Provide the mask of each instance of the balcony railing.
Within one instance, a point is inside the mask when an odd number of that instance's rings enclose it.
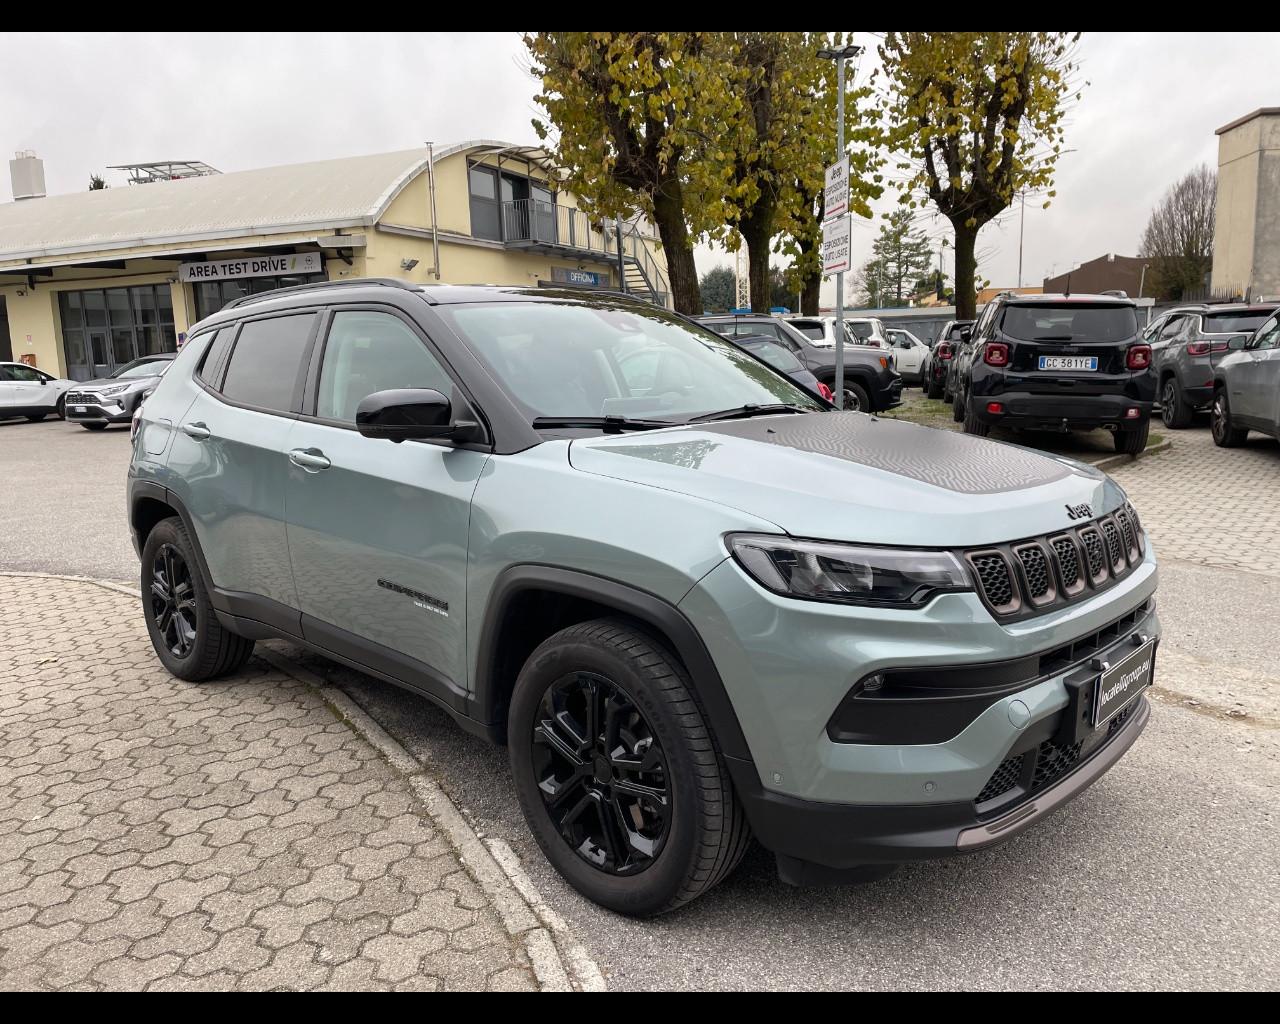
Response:
[[[501,203],[502,239],[508,245],[524,247],[546,246],[590,253],[616,258],[619,246],[614,222],[609,222],[597,227],[583,211],[544,200],[524,199]],[[635,226],[623,229],[621,248],[624,259],[640,270],[653,300],[665,305],[670,291],[665,275]]]

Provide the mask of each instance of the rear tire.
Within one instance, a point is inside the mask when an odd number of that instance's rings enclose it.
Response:
[[[242,666],[252,653],[255,642],[230,632],[221,625],[210,602],[199,567],[195,547],[180,518],[173,516],[158,523],[148,535],[142,551],[141,588],[148,632],[158,657],[171,674],[187,681],[203,681],[227,674]]]
[[[962,405],[963,415],[964,432],[979,437],[988,437],[992,426],[978,418],[974,410],[970,397],[966,394]]]
[[[565,628],[543,642],[527,659],[516,682],[508,719],[509,753],[517,795],[528,826],[550,863],[581,894],[604,907],[626,915],[649,916],[666,912],[693,900],[725,878],[740,861],[751,837],[745,814],[683,667],[660,642],[621,619],[598,619]]]
[[[103,423],[82,423],[80,424],[85,430],[96,431],[101,431],[106,429],[107,424]]]
[[[1113,434],[1113,443],[1117,453],[1135,455],[1141,453],[1145,448],[1149,438],[1150,420],[1148,417],[1137,430],[1117,431]]]
[[[929,399],[936,400],[942,397],[943,391],[942,387],[931,379],[925,382],[925,388],[926,394]]]
[[[1181,389],[1175,377],[1170,376],[1163,386],[1161,394],[1161,417],[1164,425],[1170,429],[1184,429],[1191,424],[1193,410],[1186,402],[1182,394]]]
[[[1211,432],[1215,445],[1226,448],[1239,447],[1247,441],[1248,429],[1231,426],[1229,403],[1225,388],[1219,388],[1215,393],[1211,411]]]
[[[963,394],[957,392],[951,397],[952,409],[953,422],[963,422],[965,417]]]

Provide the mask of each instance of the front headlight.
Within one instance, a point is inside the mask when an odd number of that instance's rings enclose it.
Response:
[[[760,584],[775,593],[791,597],[874,606],[920,607],[940,593],[972,590],[970,579],[961,561],[951,552],[867,547],[835,543],[807,541],[768,535],[736,534],[726,538],[735,560]]]
[[[98,393],[101,397],[116,395],[128,390],[133,385],[127,384],[104,389]]]

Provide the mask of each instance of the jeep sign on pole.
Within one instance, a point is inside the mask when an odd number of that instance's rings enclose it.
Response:
[[[846,157],[826,168],[824,194],[824,220],[848,213],[849,183],[848,179],[849,169],[848,158]]]
[[[841,274],[850,270],[850,242],[851,224],[849,216],[845,214],[824,223],[822,227],[822,269],[824,275]]]

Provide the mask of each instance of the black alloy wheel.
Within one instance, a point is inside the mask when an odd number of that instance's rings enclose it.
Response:
[[[197,630],[196,599],[191,571],[184,557],[172,544],[164,544],[156,551],[152,564],[149,597],[150,614],[162,641],[171,654],[180,659],[187,658],[196,642]]]
[[[583,671],[564,676],[547,688],[539,705],[532,731],[533,769],[543,804],[564,841],[585,863],[614,877],[633,875],[645,870],[660,854],[671,830],[672,798],[666,757],[650,723],[626,691],[602,675]]]

